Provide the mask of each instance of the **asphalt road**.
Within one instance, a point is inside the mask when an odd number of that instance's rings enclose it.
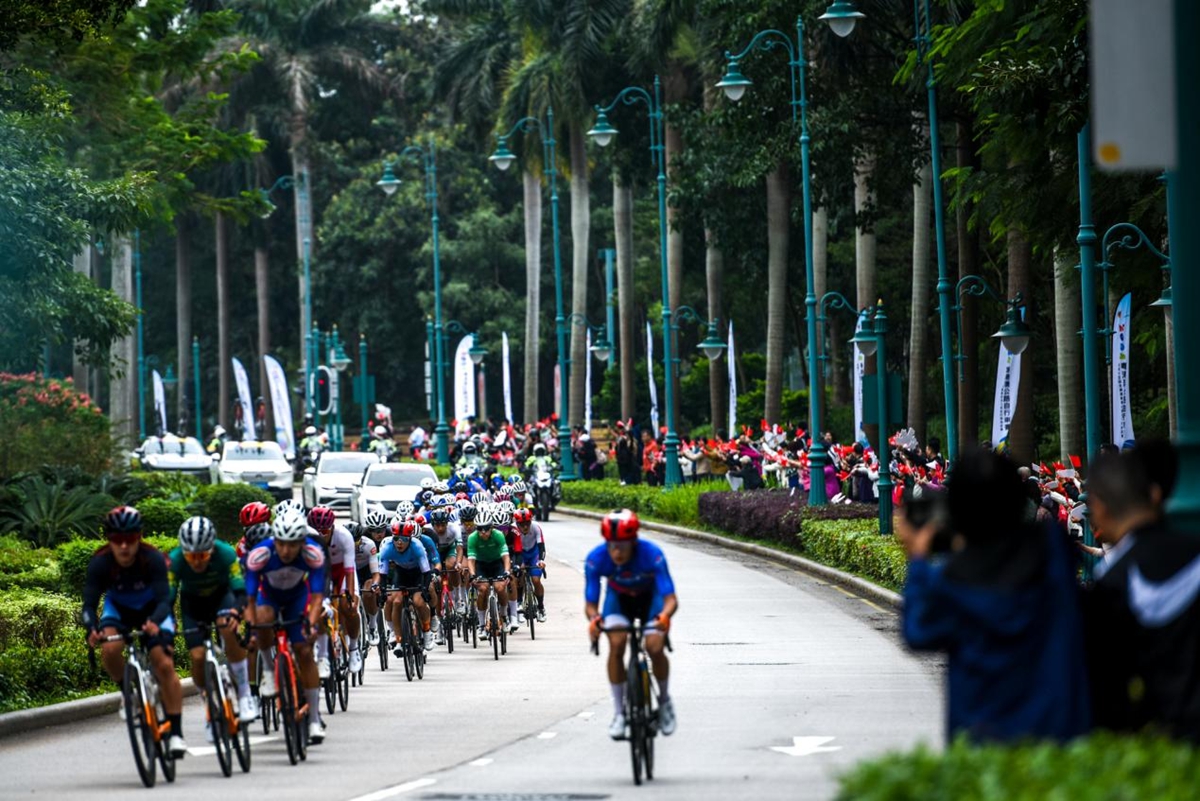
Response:
[[[895,615],[830,585],[760,560],[666,535],[652,536],[666,548],[682,606],[673,626],[672,688],[679,724],[675,736],[657,740],[655,781],[636,789],[632,784],[628,745],[606,738],[612,708],[602,662],[588,652],[582,608],[582,561],[597,540],[597,524],[560,517],[548,525],[547,621],[531,642],[526,629],[509,639],[509,654],[494,663],[489,649],[433,652],[424,681],[408,683],[394,659],[388,673],[380,673],[377,660],[368,660],[365,686],[352,689],[348,711],[328,717],[328,740],[310,750],[308,762],[290,767],[282,739],[254,740],[252,772],[223,778],[202,733],[203,712],[194,698],[185,705],[184,730],[193,752],[179,766],[177,783],[149,791],[165,799],[213,799],[223,792],[259,798],[297,797],[375,801],[386,799],[658,798],[663,799],[826,799],[835,794],[837,774],[863,757],[942,738],[941,664],[906,653],[897,640]],[[4,776],[3,798],[128,799],[144,791],[135,773],[124,724],[114,715],[0,740],[0,775]]]

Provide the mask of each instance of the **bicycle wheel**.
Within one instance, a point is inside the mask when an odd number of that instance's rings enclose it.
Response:
[[[144,785],[149,788],[154,786],[156,781],[156,744],[154,735],[149,723],[150,710],[145,698],[143,688],[138,669],[132,664],[126,663],[123,698],[125,707],[125,717],[138,773]]]
[[[644,712],[641,680],[636,662],[631,659],[633,668],[627,672],[625,705],[626,717],[629,729],[629,737],[632,767],[635,785],[642,785],[642,775],[645,719]]]
[[[158,761],[164,777],[168,783],[174,783],[176,774],[176,759],[168,749],[169,733],[165,735],[161,733],[166,727],[166,716],[160,696],[153,705],[155,725],[160,728],[160,735],[157,740],[157,751]]]
[[[243,773],[249,772],[251,765],[250,732],[250,726],[241,722],[236,711],[231,709],[229,718],[231,730],[230,737],[239,766]],[[226,698],[233,699],[238,697],[236,686],[227,676],[223,676]]]
[[[525,585],[525,607],[524,614],[530,630],[531,640],[536,639],[536,627],[537,607],[535,589],[531,578],[527,577]]]
[[[336,675],[338,676],[337,689],[337,693],[340,710],[344,712],[347,710],[349,693],[351,678],[348,655],[344,653],[341,662],[341,669]]]
[[[493,645],[494,661],[498,661],[500,653],[500,641],[501,623],[499,617],[498,611],[490,602],[488,619],[489,625],[489,635]]]
[[[423,642],[419,638],[416,643],[414,654],[414,666],[418,680],[423,680],[424,674],[424,669],[426,661],[426,654]]]
[[[411,682],[415,676],[414,627],[411,610],[406,604],[401,613],[401,638],[403,658],[406,679]]]
[[[204,677],[207,723],[210,729],[219,766],[223,775],[229,778],[232,774],[232,747],[228,725],[226,703],[220,677],[215,665],[210,661],[205,662]]]
[[[653,780],[654,750],[654,741],[657,734],[657,712],[654,708],[654,695],[651,684],[649,666],[643,661],[641,665],[642,686],[646,724],[643,728],[644,732],[644,739],[642,751],[644,770],[647,780]]]
[[[295,687],[288,664],[285,659],[281,664],[277,677],[278,689],[277,703],[282,725],[287,752],[290,763],[294,765],[299,762],[299,732],[294,724],[297,716],[297,700],[295,694]]]
[[[386,635],[386,629],[384,622],[382,609],[377,610],[376,627],[378,638],[377,648],[380,664],[381,673],[388,669],[388,649],[390,644]]]

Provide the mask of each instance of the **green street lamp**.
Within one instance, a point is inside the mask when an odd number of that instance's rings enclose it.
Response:
[[[434,431],[436,439],[436,452],[438,464],[449,464],[449,429],[445,417],[445,394],[441,372],[444,365],[441,279],[440,273],[439,226],[437,202],[436,151],[433,136],[430,134],[427,150],[412,144],[402,150],[396,160],[385,161],[383,177],[376,184],[389,196],[393,195],[401,183],[393,171],[393,164],[402,159],[412,158],[421,162],[424,172],[426,198],[430,207],[432,236],[434,296],[435,300],[434,329],[436,375],[437,420]]]
[[[200,348],[198,336],[194,336],[192,343],[192,358],[195,413],[195,428],[197,440],[203,442],[201,407],[201,380],[200,357]]]
[[[892,483],[890,473],[890,457],[885,422],[888,416],[886,353],[887,320],[881,300],[873,311],[864,311],[863,323],[860,329],[851,340],[864,357],[876,356],[877,374],[877,394],[879,429],[879,478],[877,483],[879,507],[879,533],[886,536],[892,533]],[[810,457],[810,486],[819,482],[815,480]]]
[[[472,339],[473,343],[471,348],[469,348],[468,353],[472,363],[478,366],[482,363],[488,354],[488,350],[479,343],[478,334],[472,334]]]
[[[955,288],[955,296],[957,301],[952,309],[956,316],[959,349],[952,359],[961,364],[967,357],[960,352],[963,338],[961,298],[966,295],[977,297],[987,296],[1006,306],[1006,320],[992,336],[993,339],[998,339],[1011,354],[1019,355],[1026,350],[1032,335],[1032,331],[1022,318],[1020,311],[1023,300],[1021,293],[1017,293],[1013,298],[1007,299],[998,294],[984,279],[976,275],[968,275],[959,280]],[[965,379],[960,368],[960,381]]]
[[[650,148],[652,161],[657,171],[657,189],[659,221],[663,332],[663,358],[668,378],[665,382],[666,434],[664,439],[665,485],[671,488],[682,483],[682,475],[678,458],[679,439],[676,431],[673,382],[670,378],[672,360],[670,289],[667,256],[666,181],[666,163],[660,77],[655,76],[652,94],[642,87],[630,86],[620,91],[611,103],[604,107],[596,105],[597,119],[588,134],[602,147],[610,144],[618,131],[607,121],[607,113],[621,103],[628,106],[643,102],[647,108],[650,125]]]
[[[555,290],[555,327],[558,365],[560,378],[559,399],[560,412],[557,429],[559,443],[569,442],[570,430],[567,418],[569,384],[568,380],[569,356],[567,348],[560,238],[559,207],[557,185],[557,154],[554,133],[554,115],[552,107],[548,106],[545,121],[531,115],[518,120],[506,134],[498,137],[497,150],[488,158],[500,171],[505,171],[517,160],[506,144],[510,138],[518,133],[537,133],[543,145],[543,161],[550,191]],[[574,458],[568,447],[562,450],[560,481],[576,480]],[[532,412],[526,410],[527,419]],[[536,409],[531,414],[536,418]]]
[[[792,119],[793,125],[799,124],[799,142],[801,150],[802,172],[806,295],[805,299],[809,376],[809,420],[811,439],[809,458],[810,470],[823,477],[827,456],[821,438],[820,381],[817,354],[817,317],[813,255],[813,230],[812,191],[806,86],[806,61],[803,42],[804,30],[803,19],[797,16],[795,40],[780,30],[768,29],[758,32],[744,49],[737,54],[725,53],[730,65],[723,79],[717,84],[731,100],[736,101],[743,97],[752,82],[739,71],[738,63],[755,49],[767,51],[781,46],[787,54],[790,78]],[[848,35],[863,15],[855,10],[852,2],[837,0],[822,17],[840,37]],[[824,481],[810,481],[808,505],[817,506],[827,503]],[[668,470],[671,463],[668,453]]]
[[[591,354],[602,363],[607,363],[613,353],[613,345],[608,338],[606,324],[595,325],[590,322],[585,315],[573,312],[565,318],[568,324],[581,325],[596,336],[590,348]],[[567,436],[570,437],[569,430]]]
[[[359,376],[361,423],[361,431],[366,432],[369,424],[368,399],[368,382],[367,359],[368,355],[365,334],[360,333],[359,348]],[[363,443],[359,447],[366,447]]]
[[[674,329],[677,334],[680,330],[679,323],[686,321],[694,322],[706,329],[706,337],[697,345],[697,349],[710,361],[715,361],[721,357],[727,348],[727,343],[722,340],[718,332],[719,319],[715,318],[708,320],[691,307],[686,305],[676,308],[674,315]],[[673,361],[676,371],[680,362],[680,358],[676,356]]]

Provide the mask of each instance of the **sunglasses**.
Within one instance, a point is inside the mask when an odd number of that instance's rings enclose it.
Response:
[[[139,542],[141,538],[141,532],[135,532],[133,533],[110,533],[108,536],[109,543],[115,546],[132,546]]]
[[[212,551],[204,551],[202,552],[194,552],[184,553],[185,560],[190,563],[204,563],[209,561],[212,556]]]

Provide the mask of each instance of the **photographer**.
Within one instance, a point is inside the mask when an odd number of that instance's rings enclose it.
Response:
[[[1028,737],[1066,740],[1086,732],[1089,725],[1088,693],[1084,670],[1080,618],[1074,586],[1074,567],[1068,542],[1060,535],[1023,520],[1027,499],[1016,469],[1005,457],[982,451],[965,452],[955,466],[945,494],[927,485],[914,488],[898,516],[897,532],[910,557],[902,617],[903,635],[910,648],[947,653],[947,737],[965,733],[974,741],[1010,741]]]

